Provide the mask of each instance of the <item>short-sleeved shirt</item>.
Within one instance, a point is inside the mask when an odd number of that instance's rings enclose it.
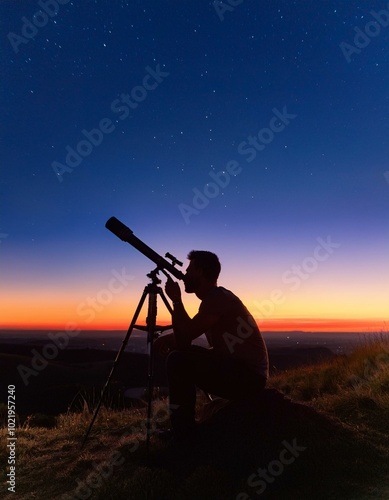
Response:
[[[267,349],[263,338],[252,316],[239,298],[230,291],[223,287],[217,286],[209,291],[207,295],[200,304],[199,312],[206,314],[218,315],[219,319],[213,327],[204,333],[211,347],[222,357],[235,359],[241,362],[254,372],[261,375],[267,379],[269,374],[269,365]]]

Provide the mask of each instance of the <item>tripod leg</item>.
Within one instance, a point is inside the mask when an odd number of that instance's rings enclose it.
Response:
[[[86,442],[90,432],[97,417],[99,411],[106,391],[115,372],[123,352],[127,344],[136,322],[145,300],[148,293],[148,287],[146,287],[144,291],[134,314],[133,318],[129,327],[126,335],[123,341],[120,349],[114,361],[111,371],[105,384],[102,390],[99,402],[96,408],[91,422],[89,426],[81,446],[81,450]]]
[[[172,313],[172,309],[161,288],[156,286],[152,288],[152,290],[149,295],[148,318],[147,316],[149,356],[148,373],[148,399],[147,422],[146,448],[147,452],[147,456],[149,459],[149,447],[151,431],[152,401],[152,400],[154,369],[154,359],[153,350],[154,334],[156,329],[157,307],[157,295],[161,296],[164,303],[170,313]]]
[[[171,315],[173,312],[173,310],[164,293],[162,289],[159,289],[158,292],[162,299],[166,307],[170,313]]]
[[[154,335],[156,326],[157,308],[157,296],[155,288],[154,291],[149,294],[149,300],[147,321],[148,333],[148,339],[147,339],[149,351],[148,366],[148,399],[147,422],[146,448],[147,452],[147,456],[149,459],[149,448],[151,429],[152,400],[154,367],[153,364],[154,363],[153,356],[153,347]],[[159,289],[155,287],[157,290]]]

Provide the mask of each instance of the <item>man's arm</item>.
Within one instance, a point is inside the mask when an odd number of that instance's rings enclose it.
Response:
[[[178,349],[184,349],[188,348],[193,340],[201,335],[211,328],[216,323],[219,318],[218,315],[199,313],[192,318],[190,318],[186,311],[181,299],[181,291],[179,285],[170,278],[168,278],[165,288],[166,293],[173,302],[173,312],[172,317],[173,329]]]
[[[174,302],[174,308],[172,317],[173,329],[178,349],[184,349],[189,347],[194,339],[200,336],[212,327],[220,317],[217,315],[206,314],[199,312],[192,318],[189,317],[182,302]]]

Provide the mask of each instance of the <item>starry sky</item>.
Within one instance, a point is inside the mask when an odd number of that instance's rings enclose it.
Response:
[[[389,10],[388,2],[255,0],[216,2],[188,0],[184,2],[138,1],[5,1],[1,2],[1,207],[0,216],[1,328],[67,328],[71,323],[82,329],[126,329],[155,264],[107,230],[104,223],[113,215],[131,228],[135,235],[161,255],[170,252],[187,265],[186,254],[194,248],[217,252],[223,266],[219,283],[238,294],[264,330],[377,331],[387,327],[389,284],[388,64]],[[195,296],[184,296],[189,314],[195,314],[200,303]],[[159,308],[160,323],[168,321],[169,317],[162,303]]]

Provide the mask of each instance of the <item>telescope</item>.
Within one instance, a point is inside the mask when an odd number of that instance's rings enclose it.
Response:
[[[179,280],[184,280],[184,274],[174,266],[174,264],[183,265],[175,257],[168,253],[164,256],[171,259],[173,263],[169,262],[148,246],[133,234],[133,231],[115,217],[112,217],[106,222],[105,227],[122,240],[130,244],[156,264],[163,273],[165,268],[170,273]]]
[[[158,272],[161,271],[169,278],[167,271],[179,280],[184,280],[184,274],[175,267],[176,264],[182,267],[182,262],[178,261],[174,256],[167,252],[165,256],[173,262],[169,262],[135,236],[132,231],[115,217],[111,217],[104,226],[123,241],[127,242],[142,253],[157,265],[157,268],[147,274],[151,281],[145,288],[127,332],[113,365],[110,373],[101,393],[100,399],[96,408],[92,419],[85,436],[81,448],[85,444],[96,418],[105,394],[111,380],[117,368],[120,359],[126,347],[127,343],[134,328],[147,331],[148,332],[147,341],[149,353],[148,372],[148,399],[147,422],[147,454],[149,449],[149,440],[151,432],[151,413],[153,385],[153,340],[161,333],[165,330],[172,328],[172,325],[162,327],[157,325],[156,321],[157,313],[157,297],[160,296],[168,310],[172,314],[173,310],[166,298],[161,288],[158,286],[161,282],[157,276]],[[137,319],[147,296],[148,298],[148,312],[146,320],[146,326],[136,324]]]

